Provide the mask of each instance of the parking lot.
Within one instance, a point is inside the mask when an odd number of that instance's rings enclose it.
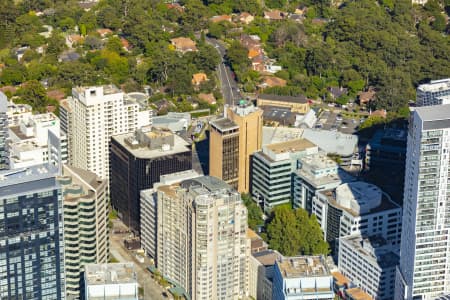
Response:
[[[364,121],[364,117],[356,117],[350,118],[345,112],[335,111],[333,112],[329,110],[324,110],[320,115],[316,124],[315,128],[320,129],[335,131],[337,131],[348,134],[352,134],[356,132],[360,124]]]

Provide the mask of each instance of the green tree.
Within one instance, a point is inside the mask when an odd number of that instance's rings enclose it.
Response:
[[[57,56],[58,55],[64,50],[66,46],[64,37],[62,35],[58,30],[54,30],[48,40],[48,42],[47,53],[53,56]]]
[[[195,53],[195,55],[192,61],[193,64],[195,64],[198,70],[203,71],[207,73],[214,71],[217,67],[220,62],[221,59],[219,54],[213,46],[206,44],[203,45],[199,46],[199,51]]]
[[[82,85],[93,85],[102,83],[100,79],[100,73],[94,69],[94,68],[91,64],[78,61],[71,62],[67,62],[60,64],[55,77],[53,77],[52,82],[54,85],[70,88],[73,86]]]
[[[208,36],[213,37],[218,39],[222,38],[225,34],[227,30],[227,23],[226,25],[224,20],[223,22],[210,22],[208,30]]]
[[[264,221],[262,218],[263,213],[261,208],[256,202],[252,200],[251,196],[248,194],[243,193],[241,196],[242,200],[244,204],[247,208],[248,214],[248,227],[256,231],[258,230],[258,226],[264,225]]]
[[[82,26],[83,27],[84,25],[86,32],[85,30],[84,35],[94,30],[97,26],[97,17],[94,11],[93,10],[89,10],[91,11],[84,12],[80,18],[79,21],[80,26],[80,30],[83,36]]]
[[[36,48],[45,44],[45,38],[37,33],[35,32],[26,32],[28,33],[24,33],[21,37],[21,44],[30,46],[32,48]]]
[[[45,112],[46,108],[49,103],[49,100],[46,94],[46,91],[39,81],[35,80],[31,80],[23,84],[21,88],[17,91],[17,95],[24,101],[32,106],[35,111],[41,112]]]
[[[0,74],[0,82],[6,85],[17,85],[25,81],[26,77],[26,68],[23,66],[19,64],[15,64],[4,68]]]
[[[116,83],[120,83],[124,82],[126,78],[129,74],[129,65],[127,57],[121,57],[118,53],[107,50],[102,50],[99,56],[95,57],[92,61],[98,68],[104,71],[111,76],[112,81]]]
[[[443,31],[446,29],[446,20],[444,16],[440,13],[435,16],[435,19],[432,24],[432,27],[434,30],[442,32]]]
[[[73,29],[75,26],[75,22],[71,17],[67,17],[65,18],[60,20],[58,26],[59,24],[59,28],[63,31],[65,31]]]
[[[250,67],[251,63],[248,57],[248,50],[244,47],[237,41],[234,41],[227,50],[226,57],[236,75],[236,78],[240,81],[242,80],[242,76]]]
[[[97,20],[98,24],[104,27],[109,28],[113,30],[117,29],[121,27],[121,21],[117,14],[117,9],[114,8],[108,5],[104,7],[98,12],[97,16]]]
[[[106,44],[106,49],[110,51],[116,52],[116,53],[120,54],[124,53],[123,47],[121,42],[120,38],[116,36],[113,36],[109,38]]]
[[[13,1],[0,1],[0,48],[2,48],[10,44],[13,40],[16,34],[17,27],[16,18],[20,15],[20,11]]]
[[[28,80],[40,80],[53,75],[56,74],[57,68],[58,67],[50,64],[48,64],[42,63],[36,60],[32,60],[27,66],[27,71],[28,77],[27,75]]]
[[[103,46],[103,41],[97,37],[92,35],[87,35],[84,41],[84,45],[89,48],[87,49],[94,50],[98,50],[102,48]]]
[[[267,227],[267,235],[269,246],[273,249],[277,250],[284,255],[288,256],[303,255],[316,255],[320,254],[327,255],[329,252],[329,245],[324,241],[322,232],[319,224],[314,216],[309,216],[305,210],[301,209],[294,210],[286,205],[274,207],[272,213],[271,220]]]
[[[86,36],[87,32],[87,28],[85,24],[81,23],[79,27],[80,27],[80,33],[82,36]]]

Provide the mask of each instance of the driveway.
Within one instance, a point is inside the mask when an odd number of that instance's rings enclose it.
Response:
[[[170,295],[170,294],[157,283],[153,280],[150,273],[147,268],[150,264],[149,260],[146,259],[144,263],[141,263],[136,259],[134,251],[129,251],[124,247],[123,242],[124,238],[126,238],[128,234],[114,234],[110,233],[110,253],[114,258],[120,262],[132,262],[135,264],[137,272],[139,286],[143,288],[144,293],[144,297],[141,299],[150,300],[162,300],[169,299],[162,296],[162,293],[165,292]],[[121,222],[118,220],[114,220],[114,223]]]

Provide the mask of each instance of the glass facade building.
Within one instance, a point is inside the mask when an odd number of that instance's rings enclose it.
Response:
[[[111,168],[110,181],[110,190],[111,204],[118,212],[120,218],[133,232],[140,233],[140,191],[146,189],[153,187],[153,184],[160,181],[160,176],[192,169],[192,152],[189,144],[180,137],[166,131],[153,130],[147,131],[143,129],[137,131],[137,135],[144,135],[139,137],[132,133],[128,134],[113,136],[111,140],[110,155],[110,164]]]
[[[0,300],[13,299],[33,300],[43,299],[54,300],[65,299],[64,272],[64,248],[62,214],[62,197],[60,188],[56,179],[57,169],[49,165],[41,165],[25,169],[0,172]]]

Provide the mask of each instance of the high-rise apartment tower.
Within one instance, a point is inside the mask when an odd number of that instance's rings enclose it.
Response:
[[[111,136],[113,135],[131,132],[142,126],[147,125],[151,122],[151,111],[143,109],[139,103],[131,98],[127,98],[122,91],[111,85],[109,86],[83,87],[77,87],[72,89],[72,97],[61,101],[60,109],[61,127],[68,137],[68,143],[69,165],[90,171],[105,179],[109,179],[109,145]]]
[[[450,293],[450,265],[449,261],[450,253],[450,191],[449,180],[450,140],[450,105],[439,105],[437,106],[419,107],[412,111],[409,126],[405,178],[400,259],[400,263],[396,278],[396,299],[435,299],[439,296]]]
[[[247,235],[247,211],[241,199],[240,194],[223,181],[209,176],[203,176],[167,185],[159,185],[155,189],[157,195],[156,214],[157,267],[163,275],[181,284],[194,300],[209,299],[216,300],[240,299],[248,294],[248,261],[250,253],[250,244]]]
[[[67,299],[80,299],[80,280],[86,264],[107,263],[109,250],[108,237],[108,217],[107,184],[106,180],[100,178],[94,173],[84,170],[67,166],[63,166],[63,176],[58,177],[58,181],[61,185],[63,193],[64,221],[65,254],[66,270],[66,287]]]

